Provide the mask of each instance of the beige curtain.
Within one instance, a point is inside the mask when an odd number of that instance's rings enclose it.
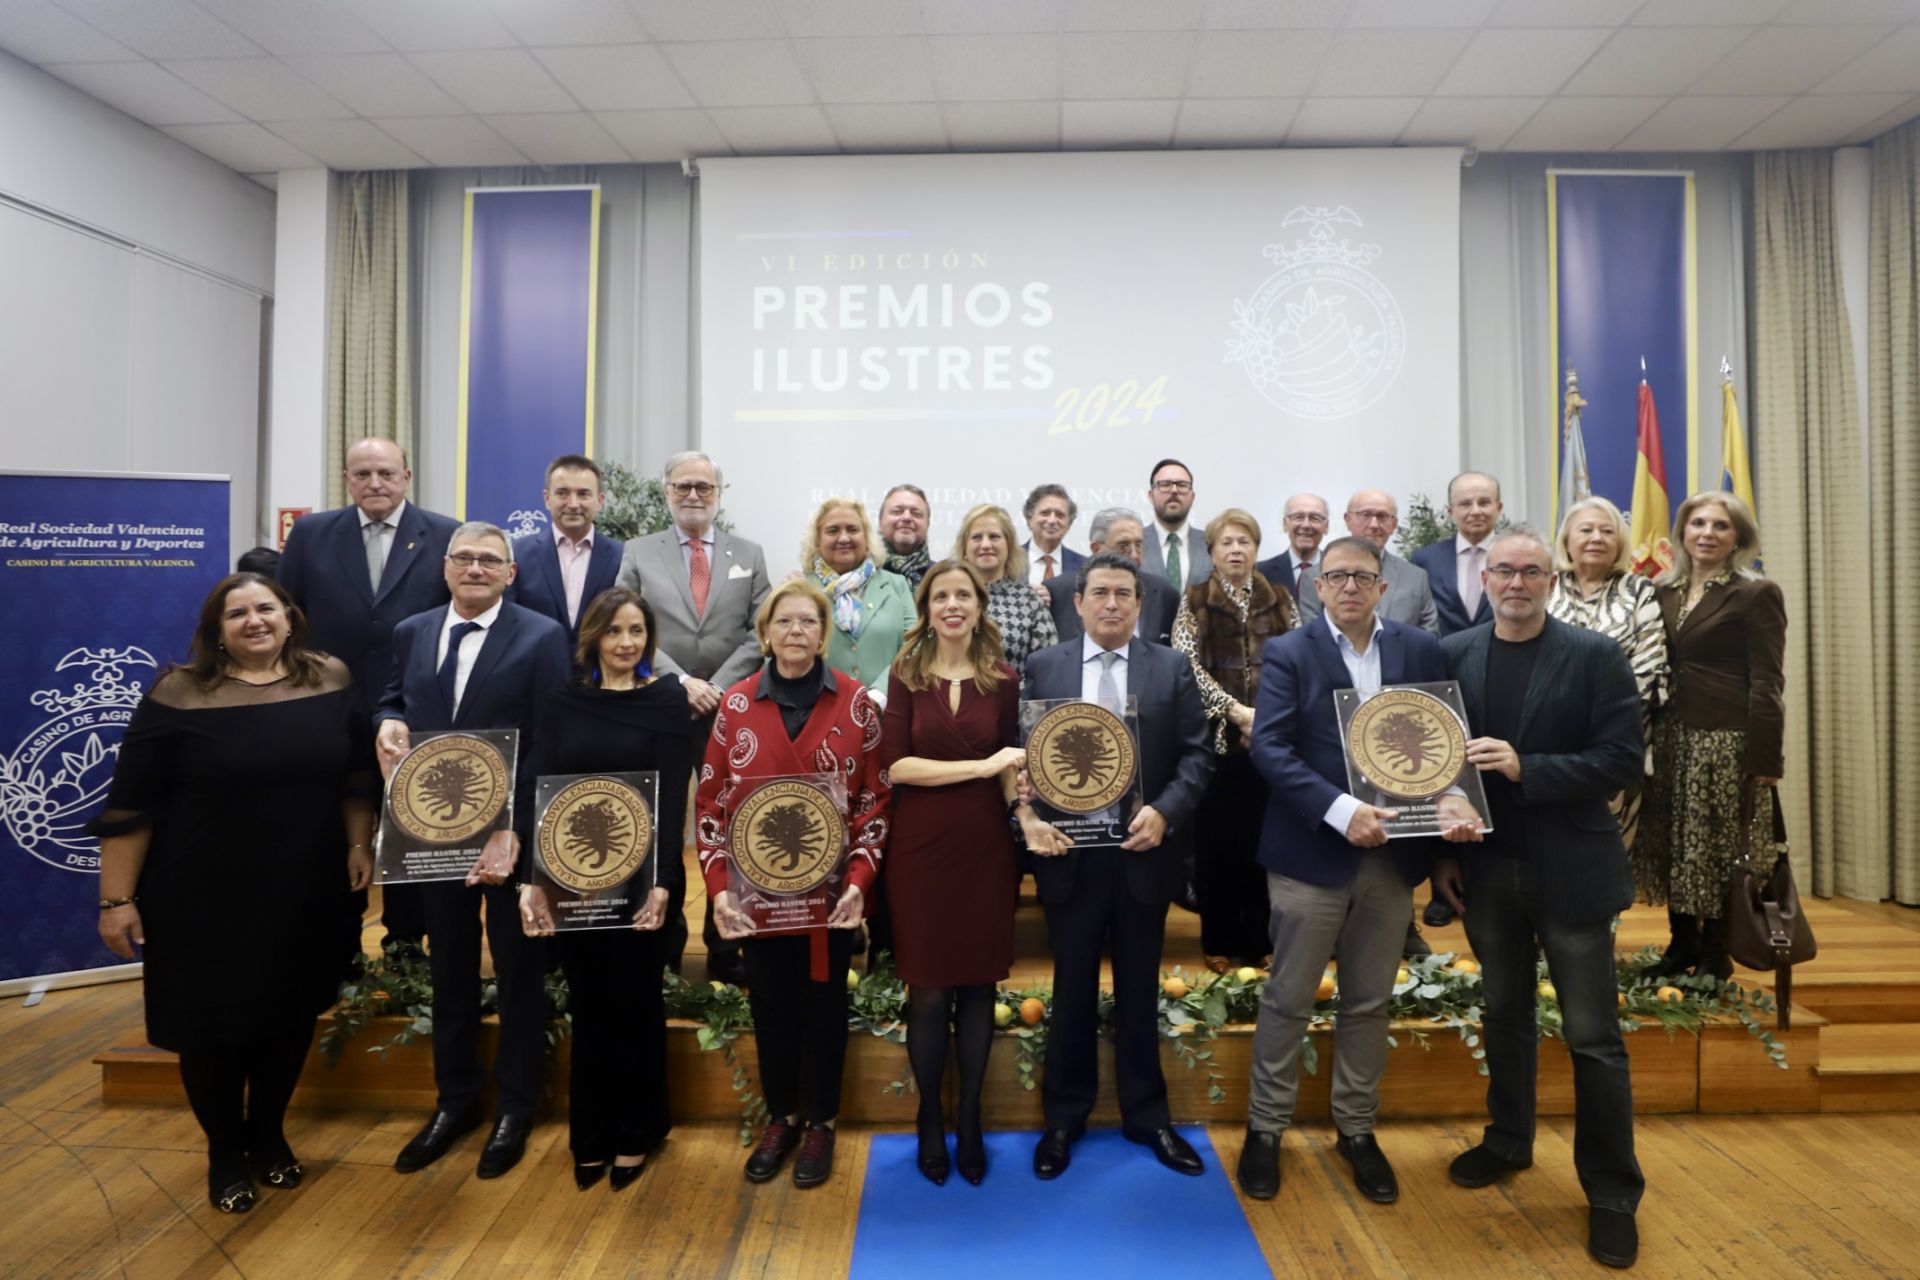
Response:
[[[1756,493],[1766,571],[1784,590],[1787,605],[1785,775],[1781,788],[1800,883],[1818,893],[1881,899],[1888,891],[1881,700],[1874,695],[1874,634],[1863,604],[1871,597],[1870,567],[1879,548],[1869,542],[1863,445],[1853,374],[1852,348],[1834,242],[1831,153],[1781,152],[1754,156],[1755,351],[1753,360]]]
[[[1892,897],[1906,904],[1920,903],[1920,124],[1909,124],[1876,140],[1872,148],[1869,321],[1869,413],[1874,541],[1871,593],[1875,602],[1876,667],[1872,690],[1883,709],[1875,785],[1877,801],[1887,810],[1890,843],[1884,846]]]
[[[347,447],[368,436],[393,440],[411,454],[413,446],[413,381],[409,249],[410,227],[409,196],[411,175],[406,172],[357,172],[337,175],[335,196],[337,225],[331,285],[327,413],[329,506],[344,502],[342,474]]]

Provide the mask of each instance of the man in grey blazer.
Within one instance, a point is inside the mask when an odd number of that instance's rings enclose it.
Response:
[[[626,543],[617,584],[642,592],[654,610],[658,651],[667,654],[680,669],[691,707],[697,716],[711,718],[725,689],[758,669],[762,659],[753,621],[771,586],[760,545],[714,528],[724,488],[719,467],[706,454],[687,450],[670,457],[664,469],[666,497],[673,527]],[[737,944],[722,939],[714,925],[709,901],[704,929],[710,975],[733,983],[745,978]],[[668,903],[668,929],[677,936],[682,928],[680,903]],[[668,943],[676,970],[684,937]]]
[[[1189,523],[1194,497],[1193,477],[1189,469],[1178,460],[1169,458],[1156,463],[1150,473],[1149,494],[1156,519],[1145,528],[1145,551],[1140,563],[1143,572],[1169,581],[1178,596],[1186,588],[1209,578],[1212,566],[1204,533]]]
[[[1438,615],[1427,571],[1386,549],[1398,525],[1397,500],[1383,491],[1363,490],[1352,494],[1344,518],[1348,531],[1373,543],[1382,550],[1382,572],[1389,589],[1377,611],[1381,618],[1419,627],[1438,635]]]

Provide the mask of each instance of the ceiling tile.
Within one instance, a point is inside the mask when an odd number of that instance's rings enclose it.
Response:
[[[509,143],[474,115],[440,117],[390,118],[376,121],[380,128],[434,165],[451,167],[513,165],[525,163],[527,159]]]
[[[950,142],[955,150],[1052,150],[1060,147],[1060,103],[1056,101],[949,103],[942,106]]]
[[[747,106],[713,109],[709,114],[735,151],[745,155],[770,154],[830,154],[839,152],[839,145],[823,112],[816,106]]]
[[[1076,33],[1063,36],[1062,94],[1068,99],[1177,98],[1183,93],[1194,38],[1191,34],[1167,32],[1157,33],[1123,32],[1119,33]]]
[[[1430,94],[1465,48],[1473,33],[1463,29],[1392,31],[1345,31],[1338,33],[1322,61],[1313,92],[1318,96],[1356,96]]]
[[[927,42],[937,96],[946,101],[989,100],[1029,100],[1058,97],[1060,89],[1060,46],[1058,36],[1030,35],[963,35],[930,37]]]
[[[0,47],[27,61],[37,64],[64,62],[100,62],[138,59],[141,55],[108,37],[47,0],[7,0],[0,8]]]
[[[423,159],[368,121],[357,120],[308,120],[280,122],[271,126],[272,131],[333,169],[346,170],[416,168],[423,164]]]
[[[614,111],[596,113],[601,125],[640,163],[678,160],[691,157],[731,154],[731,146],[703,110],[665,110],[661,111]]]
[[[1062,145],[1069,148],[1141,147],[1164,147],[1169,143],[1179,104],[1176,100],[1077,101],[1069,100],[1061,104]]]
[[[1594,28],[1560,29],[1488,29],[1478,33],[1435,90],[1436,95],[1484,96],[1552,94],[1560,88],[1609,37],[1609,30]]]
[[[1646,0],[1501,0],[1485,25],[1499,27],[1566,27],[1615,26],[1626,23]]]
[[[1920,89],[1920,27],[1905,27],[1848,64],[1818,86],[1816,92],[1912,92]]]
[[[655,46],[630,44],[577,48],[543,48],[532,52],[577,102],[589,110],[636,110],[693,107],[694,100]]]
[[[624,164],[632,162],[630,155],[594,117],[584,112],[565,113],[501,114],[482,116],[483,121],[536,164]]]
[[[485,0],[495,17],[523,44],[531,46],[576,46],[638,42],[648,38],[633,15],[616,0]]]
[[[1633,15],[1632,24],[1638,26],[1756,25],[1769,21],[1785,7],[1789,0],[1652,0]]]
[[[625,0],[626,6],[655,40],[679,42],[784,37],[785,30],[770,0]]]
[[[919,8],[924,29],[931,34],[1052,32],[1061,29],[1066,0],[920,0]]]
[[[829,105],[825,110],[832,128],[842,147],[849,152],[944,152],[948,146],[945,127],[937,103],[889,103],[883,104]]]
[[[773,0],[788,35],[794,37],[920,34],[921,30],[918,9],[908,0]]]
[[[320,162],[257,124],[241,123],[166,126],[161,131],[239,172],[258,172],[322,168]]]
[[[1920,20],[1920,0],[1793,0],[1772,20],[1777,23],[1808,24],[1849,23],[1901,23]]]
[[[1400,143],[1471,144],[1483,150],[1498,150],[1547,100],[1543,97],[1450,97],[1429,99],[1416,113],[1399,138]]]
[[[1769,149],[1837,146],[1857,131],[1902,106],[1910,96],[1902,94],[1812,95],[1795,99],[1735,141],[1738,149]]]
[[[785,40],[757,40],[666,45],[661,50],[700,103],[707,106],[764,105],[807,103],[815,101],[813,90]]]
[[[1662,108],[1618,144],[1616,149],[1666,151],[1721,150],[1792,100],[1783,96],[1755,97],[1724,97],[1677,98]]]
[[[819,102],[838,103],[929,102],[936,96],[923,40],[917,37],[876,36],[870,37],[804,39],[792,41],[795,54],[810,77]]]
[[[1254,99],[1189,99],[1181,104],[1173,138],[1175,147],[1209,148],[1254,147],[1278,147],[1284,138],[1298,107],[1298,100],[1258,98]]]
[[[455,51],[514,47],[516,40],[477,0],[342,0],[345,6],[395,49],[405,52]]]
[[[1741,29],[1725,27],[1622,29],[1566,84],[1565,91],[1573,95],[1627,96],[1678,94],[1742,40],[1745,34]]]
[[[1332,98],[1310,99],[1303,102],[1287,136],[1287,145],[1387,145],[1398,137],[1422,103],[1418,97],[1387,97],[1383,98]]]
[[[1334,40],[1333,32],[1321,30],[1206,32],[1197,35],[1186,93],[1191,98],[1299,97],[1307,91]]]
[[[1850,145],[1872,141],[1886,131],[1904,124],[1920,115],[1920,95],[1909,99],[1901,106],[1856,131],[1843,141]]]
[[[1776,93],[1804,93],[1889,36],[1893,29],[1886,26],[1763,27],[1686,88],[1689,95]]]
[[[1474,27],[1486,22],[1499,0],[1353,0],[1345,25],[1351,28],[1391,28],[1396,29],[1454,27]]]
[[[388,53],[329,56],[288,57],[285,62],[363,117],[386,116],[458,114],[462,107],[401,55]]]
[[[1668,101],[1662,97],[1577,98],[1557,97],[1549,100],[1504,146],[1508,151],[1602,151],[1609,150]]]
[[[1209,30],[1302,29],[1339,27],[1345,20],[1349,5],[1348,0],[1208,0],[1203,16],[1203,27]]]
[[[1074,32],[1194,30],[1199,26],[1204,0],[1067,0],[1062,25],[1066,31]]]
[[[262,49],[187,0],[63,0],[63,8],[118,42],[147,57],[158,59],[196,57],[237,57],[261,54]]]
[[[162,65],[246,117],[258,121],[351,117],[353,111],[276,58],[242,58],[174,61]]]
[[[266,50],[275,54],[335,54],[381,52],[390,47],[358,17],[336,5],[317,3],[312,0],[196,0],[202,8]]]
[[[520,113],[575,110],[578,105],[526,50],[516,49],[412,54],[409,60],[470,110],[479,113]]]
[[[192,124],[241,121],[245,117],[183,81],[154,62],[128,62],[61,64],[47,70],[97,99],[145,123],[155,125]]]

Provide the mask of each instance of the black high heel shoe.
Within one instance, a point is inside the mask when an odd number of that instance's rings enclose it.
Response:
[[[987,1172],[987,1158],[984,1148],[983,1133],[976,1127],[970,1134],[964,1131],[958,1137],[956,1157],[957,1168],[962,1178],[971,1185],[980,1186]]]
[[[921,1174],[936,1186],[945,1185],[950,1168],[943,1126],[937,1120],[931,1128],[924,1122],[917,1122],[919,1148],[917,1162]]]
[[[574,1181],[578,1190],[585,1191],[597,1184],[603,1177],[607,1176],[609,1167],[606,1162],[594,1163],[584,1163],[576,1162],[573,1167]]]
[[[641,1164],[626,1166],[616,1164],[611,1167],[609,1180],[611,1191],[618,1192],[632,1184],[648,1166],[648,1162],[644,1159]]]

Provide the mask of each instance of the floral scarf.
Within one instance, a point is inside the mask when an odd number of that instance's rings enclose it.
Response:
[[[831,595],[835,627],[856,641],[864,625],[866,605],[859,595],[877,568],[870,556],[854,569],[838,575],[821,559],[816,556],[812,568],[812,576]]]

